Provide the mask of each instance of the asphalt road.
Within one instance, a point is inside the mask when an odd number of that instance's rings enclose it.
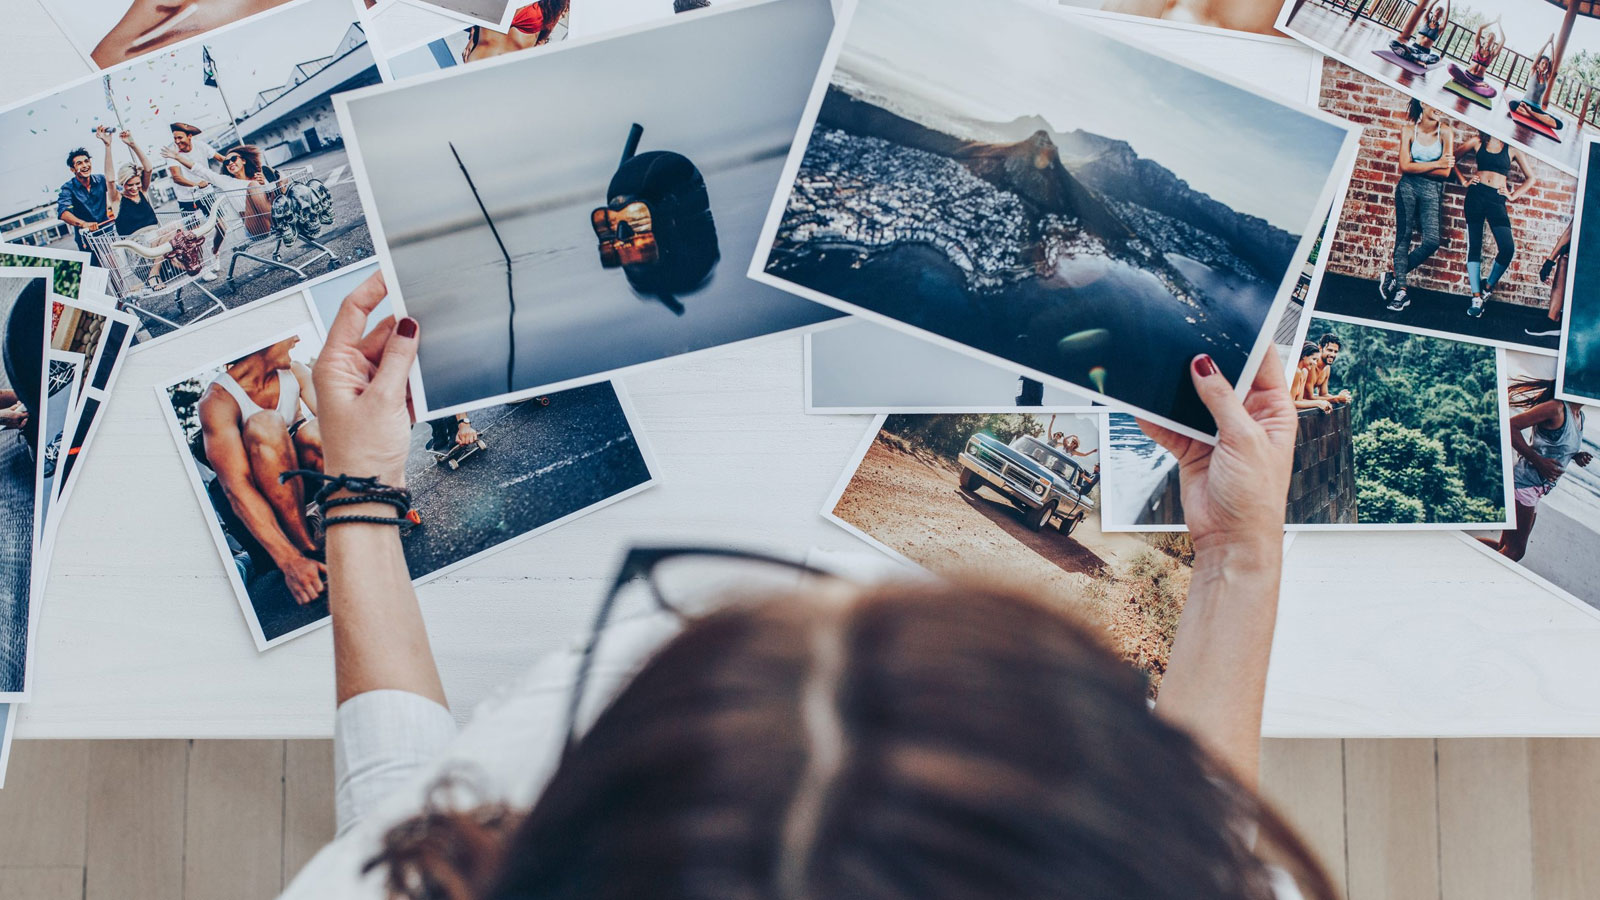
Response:
[[[290,161],[286,168],[313,166],[313,176],[328,185],[334,201],[334,224],[315,240],[327,246],[343,266],[373,257],[373,246],[345,150],[337,149]],[[289,291],[309,279],[331,272],[331,261],[323,257],[305,266],[306,278],[251,260],[239,259],[234,278],[203,283],[227,309],[233,309]],[[157,316],[185,325],[218,313],[215,302],[195,287],[186,287],[175,293],[138,301],[140,307]],[[134,344],[167,334],[175,329],[149,315],[140,315],[143,327]],[[283,260],[291,263],[314,252],[302,243],[281,250]],[[247,248],[253,254],[271,259],[275,242],[269,240]],[[176,203],[157,210],[164,220],[176,211]],[[70,237],[54,245],[63,249],[75,249]],[[242,224],[236,215],[231,219],[233,227],[242,231]],[[224,260],[223,275],[228,273],[228,262]]]
[[[452,471],[424,448],[432,432],[427,424],[414,426],[406,479],[423,522],[402,540],[412,579],[427,576],[649,480],[648,469],[612,387],[604,383],[555,394],[547,407],[536,400],[481,409],[469,415],[488,447],[460,461],[460,469]],[[325,601],[298,608],[287,595],[280,576],[274,573],[251,585],[251,598],[268,640],[316,621],[327,614]]]

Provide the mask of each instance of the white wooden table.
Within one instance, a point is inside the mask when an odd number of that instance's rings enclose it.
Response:
[[[332,722],[331,634],[325,629],[261,656],[255,652],[150,386],[249,339],[305,321],[304,304],[295,295],[130,357],[62,528],[43,609],[35,701],[25,706],[17,734],[24,738],[326,738]],[[798,553],[814,548],[856,551],[862,546],[817,514],[870,419],[806,416],[801,409],[801,340],[787,337],[668,364],[627,379],[644,435],[658,452],[661,486],[426,586],[419,592],[448,693],[460,713],[541,652],[579,637],[625,545],[653,541],[732,543]],[[1265,730],[1273,737],[1600,735],[1600,620],[1546,593],[1448,534],[1306,534],[1291,548],[1269,686]],[[34,0],[0,0],[0,103],[9,103],[83,74],[85,69]],[[1263,64],[1253,79],[1264,84],[1305,83],[1310,57],[1303,66]],[[1173,50],[1203,49],[1207,39],[1165,28],[1158,35]]]

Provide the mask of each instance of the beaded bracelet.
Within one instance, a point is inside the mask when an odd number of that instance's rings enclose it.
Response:
[[[391,525],[400,528],[403,534],[421,523],[420,515],[411,507],[409,490],[383,484],[373,476],[361,477],[345,475],[329,476],[314,470],[292,470],[279,476],[280,484],[297,477],[321,485],[312,498],[324,515],[323,524],[324,528],[339,524],[356,523]],[[398,515],[391,517],[362,515],[326,516],[327,511],[336,507],[372,503],[383,503],[396,509]],[[348,491],[352,496],[336,497],[330,496],[341,490]]]

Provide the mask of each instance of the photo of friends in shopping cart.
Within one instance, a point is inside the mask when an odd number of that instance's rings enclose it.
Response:
[[[372,243],[349,170],[331,96],[379,81],[379,73],[353,9],[345,0],[312,0],[207,36],[206,42],[152,55],[0,113],[0,232],[7,242],[85,251],[109,274],[109,293],[141,322],[137,345],[292,291],[372,254]]]

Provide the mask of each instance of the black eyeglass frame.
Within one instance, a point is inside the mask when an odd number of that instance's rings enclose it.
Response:
[[[757,552],[726,548],[695,546],[635,547],[629,549],[608,591],[599,607],[577,669],[567,710],[563,759],[574,750],[578,742],[577,721],[590,676],[596,651],[622,590],[636,581],[644,581],[658,608],[685,620],[690,616],[666,599],[653,575],[660,564],[670,559],[685,557],[704,557],[736,560],[775,565],[794,570],[797,574],[833,578],[838,576],[798,561]]]

